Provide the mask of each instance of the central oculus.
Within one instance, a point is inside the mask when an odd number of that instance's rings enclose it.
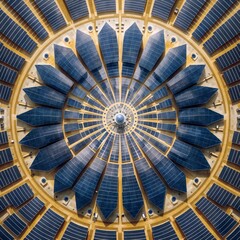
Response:
[[[119,113],[115,115],[115,123],[120,126],[124,124],[125,124],[126,120],[126,116],[122,113]]]

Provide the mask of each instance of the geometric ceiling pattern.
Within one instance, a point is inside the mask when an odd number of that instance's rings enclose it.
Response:
[[[168,1],[163,0],[123,1],[110,0],[106,1],[91,0],[83,1],[29,1],[4,0],[0,12],[1,21],[0,68],[1,127],[0,136],[0,239],[210,239],[240,239],[239,217],[240,159],[239,105],[240,95],[239,75],[240,49],[237,40],[240,35],[240,19],[239,2],[233,0],[210,2],[204,0]]]

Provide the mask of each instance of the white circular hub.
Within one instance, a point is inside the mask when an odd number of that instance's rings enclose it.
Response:
[[[111,106],[106,108],[103,114],[103,123],[105,127],[109,132],[123,134],[121,133],[126,133],[130,132],[135,129],[138,120],[137,113],[135,109],[129,105],[125,103],[116,103],[111,105]]]
[[[120,113],[119,113],[115,115],[115,121],[117,125],[121,126],[125,124],[126,120],[126,116],[124,114]]]

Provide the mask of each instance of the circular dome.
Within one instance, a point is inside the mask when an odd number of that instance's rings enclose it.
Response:
[[[1,99],[0,166],[0,185],[2,192],[0,199],[0,238],[13,239],[133,239],[188,239],[231,239],[239,233],[238,219],[239,213],[239,154],[240,150],[239,113],[240,86],[239,81],[239,44],[237,44],[239,15],[239,5],[238,1],[221,2],[191,1],[112,1],[45,1],[39,0],[31,2],[5,0],[1,9],[3,36],[0,45],[0,95]],[[225,223],[224,228],[219,228],[218,219]],[[52,232],[43,230],[47,224]],[[216,8],[223,16],[215,15]]]
[[[125,119],[126,119],[125,115],[121,113],[119,113],[115,115],[115,118],[116,124],[121,125],[123,125],[125,123]]]

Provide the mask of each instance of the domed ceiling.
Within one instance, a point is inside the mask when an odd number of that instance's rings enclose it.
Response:
[[[234,25],[239,17],[239,3],[222,1],[212,2],[200,1],[78,1],[23,1],[5,0],[0,14],[7,21],[1,24],[4,34],[2,49],[7,46],[18,53],[19,74],[14,64],[16,75],[9,104],[3,101],[4,116],[9,120],[5,124],[9,132],[7,145],[1,149],[2,156],[12,156],[12,160],[1,165],[1,177],[2,199],[7,205],[1,213],[3,226],[20,239],[74,239],[74,231],[79,232],[80,239],[184,239],[223,239],[230,231],[238,226],[239,216],[239,156],[240,134],[237,130],[239,103],[235,98],[239,95],[237,74],[239,75],[239,59],[226,67],[220,57],[230,51],[240,52],[235,39],[240,27]],[[214,25],[204,30],[202,26],[211,13],[208,9],[223,11],[223,4],[230,12],[221,28],[236,28],[237,33],[229,32],[228,37],[219,34],[219,28]],[[24,42],[11,36],[6,30],[16,21],[25,31]],[[16,222],[10,213],[17,212],[23,222],[27,219],[27,224],[17,235],[11,227],[11,221]],[[52,224],[56,224],[56,233],[39,235],[43,228],[45,219],[52,219]],[[217,211],[229,224],[222,228],[217,225],[210,211]],[[186,218],[199,233],[193,237],[184,224]],[[35,28],[21,10],[34,18],[38,18]],[[1,58],[3,73],[11,62]],[[37,209],[31,218],[27,213],[27,207]],[[17,204],[12,194],[20,194]],[[26,24],[32,25],[32,30],[27,28]],[[227,197],[229,203],[221,203]],[[11,38],[12,46],[6,39]],[[205,37],[208,31],[211,37]]]

